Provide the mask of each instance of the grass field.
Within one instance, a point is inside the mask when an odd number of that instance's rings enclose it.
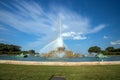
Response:
[[[59,76],[65,76],[66,80],[120,80],[120,65],[101,65],[91,66],[93,65],[89,66],[48,66],[32,65],[20,65],[4,64],[0,64],[0,80],[49,80],[52,75]]]

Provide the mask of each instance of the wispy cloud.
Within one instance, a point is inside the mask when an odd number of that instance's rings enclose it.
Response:
[[[8,29],[4,28],[3,25],[0,25],[0,32],[3,31],[8,31]]]
[[[103,36],[104,39],[108,39],[110,37],[107,36]]]
[[[7,42],[8,42],[8,40],[4,38],[0,38],[0,43]]]
[[[0,10],[0,21],[7,24],[7,25],[11,25],[10,26],[15,28],[20,31],[27,33],[31,33],[37,35],[39,35],[39,33],[44,33],[45,35],[47,31],[48,34],[51,30],[51,27],[49,26],[54,26],[55,28],[54,24],[53,25],[50,23],[54,23],[51,21],[53,20],[50,20],[44,17],[48,17],[43,15],[45,15],[42,10],[40,6],[36,3],[35,2],[31,3],[25,2],[24,1],[20,3],[13,4],[14,8],[16,8],[16,10],[13,9],[13,11],[4,10]],[[49,25],[50,24],[52,25]]]
[[[56,6],[50,8],[50,10],[45,10],[41,5],[34,1],[27,2],[25,1],[20,1],[22,2],[16,1],[17,2],[13,2],[11,5],[1,2],[0,3],[2,5],[7,8],[5,10],[5,8],[0,10],[0,22],[10,26],[22,32],[28,33],[29,34],[33,34],[38,36],[38,38],[36,41],[30,43],[29,45],[37,45],[41,43],[38,43],[44,40],[44,42],[48,42],[56,38],[58,34],[58,15],[61,15],[62,27],[63,27],[62,30],[63,36],[69,39],[78,40],[83,39],[87,39],[86,34],[96,33],[103,29],[106,26],[103,24],[98,24],[98,26],[92,26],[91,22],[90,24],[90,19],[79,14],[64,7],[61,7],[59,10],[58,7],[54,7]],[[42,34],[44,34],[44,36],[40,38],[39,37]],[[83,34],[80,34],[81,33]]]
[[[110,44],[113,45],[120,45],[120,40],[116,40],[118,41],[111,41]]]
[[[62,36],[66,38],[76,40],[81,40],[86,39],[88,38],[84,36],[82,32],[77,32],[79,33],[73,32],[65,32],[67,33],[62,33]]]
[[[98,26],[94,28],[89,30],[88,33],[94,33],[98,32],[107,26],[103,25],[105,24],[102,24],[98,25]]]

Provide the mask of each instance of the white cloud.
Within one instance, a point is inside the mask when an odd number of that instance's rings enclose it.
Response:
[[[103,36],[104,39],[108,39],[110,37],[107,36]]]
[[[113,45],[120,45],[120,40],[116,40],[118,41],[111,41],[110,44]]]
[[[9,30],[3,27],[2,26],[1,24],[0,26],[0,31],[7,31]]]
[[[65,37],[71,37],[77,34],[78,33],[72,32],[65,32],[67,33],[62,33],[62,36]]]
[[[67,29],[70,28],[66,25],[64,24],[62,25],[63,29]]]
[[[62,8],[62,10],[56,9],[52,9],[48,12],[45,11],[38,3],[34,2],[29,2],[21,1],[21,3],[17,3],[12,5],[17,9],[15,12],[5,10],[1,10],[0,13],[0,21],[9,25],[15,28],[20,31],[28,33],[31,33],[37,35],[40,33],[49,34],[53,34],[52,30],[53,31],[54,31],[58,29],[58,15],[61,14],[62,18],[62,22],[63,32],[68,32],[72,30],[72,31],[76,32],[91,33],[95,33],[103,29],[105,26],[103,23],[101,26],[101,24],[97,26],[94,28],[90,27],[93,26],[90,24],[90,20],[88,18],[84,17],[81,16],[81,15],[69,10],[65,8]],[[15,9],[11,7],[10,9],[13,10]]]
[[[74,36],[73,39],[74,40],[82,40],[87,39],[87,37],[79,35],[78,36]]]
[[[105,24],[101,24],[99,25],[88,32],[89,33],[94,33],[98,32],[107,26],[103,25]]]
[[[91,22],[90,24],[90,19],[79,14],[64,7],[59,8],[55,6],[50,8],[51,9],[46,10],[36,2],[34,1],[27,2],[25,1],[18,2],[20,1],[13,3],[12,2],[11,6],[7,4],[2,2],[2,5],[6,7],[7,9],[4,8],[0,10],[0,22],[10,26],[22,32],[26,32],[25,33],[37,35],[38,37],[38,39],[41,34],[44,34],[45,36],[40,38],[40,39],[30,43],[34,43],[36,45],[41,44],[37,41],[49,42],[57,37],[59,28],[58,25],[58,16],[59,14],[63,17],[61,17],[62,25],[62,30],[63,36],[69,39],[78,40],[82,39],[86,39],[88,38],[83,35],[87,34],[96,33],[103,29],[106,26],[103,24],[98,24],[98,26],[92,26]],[[7,10],[9,9],[9,11]],[[81,33],[82,31],[82,35]]]
[[[88,38],[84,36],[82,32],[77,32],[79,33],[73,32],[65,32],[67,33],[63,33],[62,36],[65,38],[76,40],[81,40],[86,39]]]
[[[31,3],[30,2],[28,3],[23,1],[23,2],[15,4],[12,5],[17,9],[15,12],[4,10],[0,10],[0,22],[6,23],[8,25],[15,28],[20,31],[27,33],[38,35],[41,33],[48,34],[52,33],[50,31],[53,29],[51,28],[56,26],[54,25],[57,25],[53,23],[55,22],[49,19],[51,18],[48,19],[44,17],[46,17],[49,16],[44,14],[46,13],[43,12],[41,7],[36,3],[35,2]],[[49,25],[50,23],[51,25]],[[49,26],[53,26],[51,27]]]
[[[6,39],[2,38],[0,38],[0,42],[8,41]]]

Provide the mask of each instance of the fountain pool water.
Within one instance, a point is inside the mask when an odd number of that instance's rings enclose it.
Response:
[[[21,58],[13,56],[11,56],[5,55],[7,56],[3,55],[5,56],[0,56],[0,60],[11,60],[24,61],[31,61],[44,62],[90,62],[99,61],[99,59],[95,57],[86,57],[72,58],[47,58],[32,56],[30,56],[26,58]],[[109,57],[102,59],[105,61],[120,61],[120,56],[109,56]]]

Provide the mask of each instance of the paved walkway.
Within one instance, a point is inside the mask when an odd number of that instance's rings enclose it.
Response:
[[[41,62],[27,61],[22,61],[8,60],[0,60],[0,63],[8,64],[12,64],[25,65],[47,65],[60,66],[74,66],[87,65],[107,65],[120,64],[120,61],[110,61],[96,62]]]

